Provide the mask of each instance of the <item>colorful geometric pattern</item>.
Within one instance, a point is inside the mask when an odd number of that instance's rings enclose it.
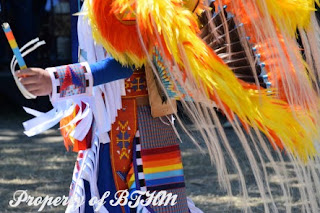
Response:
[[[87,83],[85,77],[85,73],[87,73],[87,71],[85,67],[80,64],[75,64],[73,65],[61,66],[56,68],[57,70],[55,77],[59,79],[60,83],[60,87],[59,87],[57,92],[60,93],[60,98],[65,97],[72,96],[76,94],[81,94],[86,93],[86,87]]]
[[[49,73],[53,87],[52,88],[52,93],[50,97],[51,102],[54,104],[57,102],[64,101],[65,99],[72,100],[79,99],[83,100],[83,97],[88,97],[92,96],[93,78],[89,64],[86,61],[81,63],[64,66],[52,67],[46,68],[46,71]]]
[[[118,121],[117,124],[120,128],[119,133],[118,133],[116,141],[117,145],[121,151],[119,151],[119,158],[121,159],[125,158],[129,158],[129,151],[130,139],[130,135],[128,132],[128,128],[130,128],[128,125],[128,121]]]
[[[148,190],[147,189],[145,183],[145,178],[143,170],[143,163],[141,157],[141,145],[139,140],[139,136],[134,138],[134,142],[133,161],[130,170],[127,177],[128,187],[130,193],[132,193],[137,190],[144,191]],[[144,207],[147,209],[149,213],[155,213],[155,211],[149,206]],[[146,196],[142,195],[141,199],[146,200]],[[141,211],[136,211],[139,212]]]
[[[173,84],[173,79],[168,68],[164,63],[164,60],[161,54],[157,48],[155,47],[153,50],[152,59],[153,63],[164,86],[170,98],[175,99],[180,99],[181,95],[183,99],[187,101],[192,101],[191,95],[186,93],[186,92],[176,80]]]
[[[137,113],[136,100],[133,98],[129,99],[122,99],[122,109],[118,111],[118,115],[115,122],[113,123],[110,134],[111,141],[110,144],[110,152],[113,174],[117,190],[124,190],[128,188],[126,177],[129,171],[132,160],[132,156],[133,152],[132,148],[133,146],[133,140],[137,130]]]
[[[153,118],[151,115],[151,110],[150,106],[139,106],[138,109],[138,127],[140,134],[140,138],[142,149],[149,149],[165,147],[176,145],[178,144],[177,137],[174,131],[173,130],[171,125],[167,125],[163,123],[160,119],[161,118]],[[164,121],[168,121],[166,117],[162,117],[163,122]]]
[[[135,188],[142,191],[146,191],[146,187],[144,171],[143,166],[141,155],[141,146],[139,138],[135,138],[135,150],[133,160],[133,162],[135,174],[136,186]]]
[[[133,5],[129,8],[126,8],[126,9],[118,13],[115,13],[116,18],[121,22],[127,25],[131,25],[136,24],[136,16],[134,12],[132,11],[135,11],[135,5]]]
[[[132,191],[136,190],[136,183],[135,179],[134,170],[133,163],[131,163],[130,169],[126,177],[127,182],[128,186],[128,188],[131,192]]]
[[[168,70],[167,66],[164,65],[164,61],[163,58],[158,50],[159,49],[154,48],[153,53],[153,64],[155,65],[156,69],[157,70],[162,82],[166,89],[170,98],[177,98],[177,91],[172,81],[173,81],[171,76]]]
[[[144,171],[147,189],[153,191],[158,189],[165,190],[175,188],[180,188],[185,186],[184,182],[183,169],[180,152],[179,145],[175,145],[175,146],[142,150],[141,153],[142,160],[144,167]]]
[[[129,98],[133,98],[146,96],[148,95],[146,78],[145,76],[144,69],[136,69],[133,73],[130,78],[128,78],[125,82],[126,96],[124,97],[125,99]]]
[[[156,212],[165,212],[169,213],[184,212],[188,212],[188,207],[187,203],[182,163],[178,140],[171,125],[166,125],[158,118],[153,118],[151,115],[151,111],[149,106],[138,106],[138,120],[139,137],[140,146],[136,149],[139,150],[141,146],[141,150],[137,155],[137,170],[131,171],[129,173],[128,182],[132,189],[134,188],[139,189],[144,182],[148,192],[165,190],[168,193],[172,192],[173,194],[178,196],[178,205],[167,207],[162,206],[158,207],[154,206],[149,206]],[[141,154],[142,172],[139,171],[138,162],[140,163],[139,156]]]
[[[150,206],[146,207],[149,212],[164,212],[168,213],[189,212],[186,197],[183,169],[179,147],[179,143],[171,125],[166,125],[158,118],[153,118],[151,115],[151,110],[150,106],[138,106],[137,111],[138,129],[133,146],[133,160],[127,173],[126,178],[130,194],[136,190],[146,191],[154,191],[158,192],[164,190],[177,196],[178,203],[174,206],[170,206],[166,207],[162,206]],[[128,100],[137,97],[142,93],[137,92],[137,87],[129,86],[127,81],[127,90],[130,88],[129,94],[132,94]],[[135,72],[135,76],[128,82],[137,82],[133,80],[139,78],[145,78],[143,73]],[[167,118],[163,117],[164,121]]]
[[[8,23],[4,23],[2,26],[4,32],[11,48],[14,54],[15,55],[19,65],[20,69],[26,69],[27,67],[25,62],[22,56],[19,48],[16,41],[12,31],[9,24]]]

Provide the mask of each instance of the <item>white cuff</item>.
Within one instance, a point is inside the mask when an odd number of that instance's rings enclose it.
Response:
[[[85,96],[92,96],[93,79],[90,67],[86,61],[81,63],[68,65],[48,68],[46,69],[49,73],[51,78],[52,84],[52,94],[50,95],[50,99],[53,104],[57,102],[62,101],[66,99],[72,99]]]

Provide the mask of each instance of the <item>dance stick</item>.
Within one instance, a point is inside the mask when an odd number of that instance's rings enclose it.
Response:
[[[2,26],[4,32],[12,50],[17,59],[20,69],[26,69],[27,67],[25,62],[22,56],[19,48],[16,41],[9,24],[7,23],[3,23]]]

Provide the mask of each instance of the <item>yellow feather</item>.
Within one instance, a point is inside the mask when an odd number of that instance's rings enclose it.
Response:
[[[279,28],[286,31],[291,35],[295,35],[295,33],[298,27],[306,28],[309,26],[311,18],[311,13],[315,11],[315,2],[319,4],[319,1],[309,0],[257,0],[258,4],[262,12],[264,13],[268,12],[271,16]],[[266,7],[267,11],[263,9]]]
[[[153,22],[156,24],[158,33],[164,37],[166,47],[174,59],[182,68],[186,68],[184,62],[184,54],[182,54],[180,47],[184,49],[193,77],[197,81],[198,85],[205,85],[209,91],[215,91],[222,102],[238,115],[240,119],[254,127],[259,127],[261,131],[268,135],[269,130],[273,131],[281,140],[284,146],[287,150],[295,155],[300,156],[303,160],[307,160],[309,156],[314,156],[316,152],[313,141],[318,135],[318,131],[309,114],[297,111],[293,112],[289,109],[283,106],[287,105],[280,100],[274,98],[266,91],[261,91],[244,89],[233,73],[205,44],[196,34],[197,28],[192,24],[196,22],[192,13],[177,4],[182,1],[174,0],[136,0],[137,4],[136,10],[139,27],[145,29],[153,29]],[[300,23],[297,17],[294,21]],[[150,32],[150,36],[155,33]]]

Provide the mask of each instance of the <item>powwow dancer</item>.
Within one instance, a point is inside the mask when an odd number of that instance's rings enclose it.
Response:
[[[144,210],[149,212],[200,212],[186,197],[180,152],[176,137],[169,120],[163,117],[167,122],[161,120],[161,118],[151,119],[151,113],[149,107],[147,84],[144,72],[137,70],[126,82],[126,95],[122,101],[123,109],[116,111],[121,108],[122,82],[111,82],[120,78],[129,77],[132,73],[129,68],[124,68],[112,59],[103,60],[106,56],[103,48],[94,44],[87,21],[80,19],[79,24],[79,38],[81,50],[81,56],[85,56],[87,62],[103,61],[89,65],[84,63],[53,68],[49,68],[53,83],[59,79],[58,85],[53,87],[51,99],[54,105],[58,106],[71,101],[77,104],[65,108],[64,111],[70,110],[60,123],[62,133],[64,137],[66,148],[73,147],[73,151],[79,151],[78,159],[74,171],[70,195],[71,201],[66,212],[92,212],[96,210],[103,212],[130,212],[128,206],[121,207],[120,205],[113,206],[109,204],[110,198],[106,198],[105,208],[97,204],[90,208],[88,201],[93,197],[103,198],[104,192],[111,192],[113,198],[116,191],[129,189],[133,192],[137,190],[146,191],[165,191],[176,196],[177,205],[161,206],[152,205]],[[88,102],[94,114],[94,121],[91,115],[76,121],[77,117],[82,117],[81,110],[84,114],[91,109],[83,102],[87,99],[81,96],[81,86],[92,84],[90,77],[96,86],[92,89],[93,96]],[[31,92],[30,86],[36,86],[32,79],[36,78],[37,72],[43,72],[39,69],[21,70],[21,74],[32,76],[21,80]],[[38,127],[30,127],[29,122],[25,123],[29,130],[26,134],[34,134]],[[164,104],[159,111],[154,113],[170,114],[170,110],[166,109]],[[85,203],[76,209],[78,203],[72,201],[86,199]],[[157,137],[158,131],[163,135],[161,139]],[[141,205],[137,207],[137,212],[144,208]],[[82,134],[81,139],[77,140],[78,134]],[[104,71],[109,70],[109,78]],[[110,82],[99,86],[103,82]],[[141,159],[145,162],[141,166]],[[148,86],[150,93],[152,87]],[[158,98],[153,95],[151,99]],[[163,160],[162,156],[167,156]],[[145,179],[141,175],[145,175]]]
[[[301,208],[307,212],[317,212],[319,208],[319,181],[317,142],[319,136],[318,119],[318,96],[317,92],[318,64],[313,62],[319,52],[314,33],[319,32],[313,17],[314,1],[240,0],[230,1],[219,1],[215,8],[220,17],[208,17],[208,23],[200,32],[195,15],[204,7],[201,1],[159,0],[93,0],[86,3],[94,39],[103,45],[107,52],[115,59],[101,62],[105,67],[112,62],[118,70],[124,69],[115,60],[124,65],[139,67],[150,65],[167,97],[181,100],[184,106],[199,129],[206,144],[211,158],[218,171],[221,185],[231,196],[233,192],[229,178],[229,172],[235,172],[239,180],[245,202],[248,197],[245,178],[237,157],[229,143],[213,109],[213,102],[225,113],[235,130],[248,158],[266,212],[276,212],[279,205],[275,201],[268,177],[270,172],[263,166],[270,164],[273,171],[280,179],[281,195],[284,199],[286,211],[290,212],[292,203],[290,185],[286,181],[291,175],[277,163],[271,152],[276,153],[281,165],[285,163],[281,150],[286,150],[285,157],[293,166],[293,174],[300,186],[298,190],[302,201]],[[83,85],[92,85],[92,79],[88,73],[91,67],[95,82],[99,67],[84,65],[71,68],[58,68],[58,75],[51,74],[54,84],[61,84],[52,88],[52,99],[75,94],[73,101],[77,100],[77,94],[87,92]],[[75,118],[66,127],[76,124],[70,134],[79,141],[83,141],[91,127],[93,116],[99,124],[99,116],[90,114],[90,106],[94,108],[90,94],[79,99]],[[245,73],[248,69],[252,71],[255,83],[259,82],[260,73],[265,72],[262,76],[275,85],[269,89],[261,89],[259,84],[245,83],[241,80],[241,70]],[[306,55],[306,62],[301,56],[293,36],[298,28],[302,37]],[[53,117],[57,120],[65,116],[68,103],[56,105],[56,113]],[[233,35],[237,32],[243,51],[238,52],[234,50]],[[226,167],[223,149],[230,155],[232,169]],[[94,161],[97,148],[93,140],[91,149],[94,153],[88,152],[87,156]],[[244,58],[249,61],[250,66],[243,67],[235,62]],[[251,46],[256,45],[260,48],[260,55],[253,55]],[[40,131],[36,128],[31,128],[26,125],[29,136]],[[72,70],[81,70],[82,85]],[[267,137],[274,149],[270,151],[261,132]],[[236,31],[228,29],[231,19],[236,23]],[[62,93],[70,84],[74,84],[75,90]],[[90,185],[91,194],[97,195],[98,189]],[[239,124],[239,119],[248,134],[249,140],[245,135]],[[202,39],[197,35],[204,36],[205,30],[210,31],[209,37]],[[209,128],[214,121],[218,131],[213,131]],[[231,9],[221,13],[223,3]],[[218,44],[227,51],[221,56],[222,49],[216,49]],[[18,75],[35,73],[21,70]],[[28,86],[30,91],[38,94],[36,88]],[[28,85],[28,77],[21,80],[23,84]],[[91,177],[84,169],[87,180]],[[243,39],[249,34],[252,40]],[[256,64],[262,72],[256,72]],[[140,175],[132,175],[136,181]],[[88,170],[97,168],[87,165]],[[262,168],[258,167],[258,162],[262,163]],[[257,60],[263,60],[266,64],[261,63]],[[67,76],[61,80],[60,75]],[[98,129],[99,134],[105,132]],[[145,181],[148,189],[148,180]],[[120,78],[123,72],[119,72]],[[44,93],[50,93],[50,89]]]

